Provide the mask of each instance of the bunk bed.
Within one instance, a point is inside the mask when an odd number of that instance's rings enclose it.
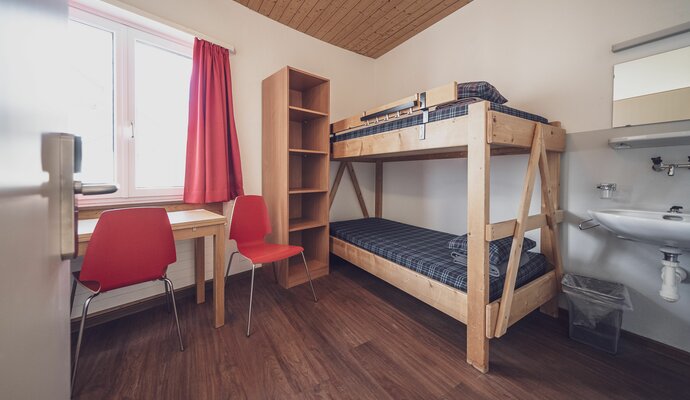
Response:
[[[448,85],[419,93],[331,124],[331,159],[340,163],[330,194],[332,204],[345,171],[350,174],[364,219],[331,223],[330,252],[363,269],[467,325],[467,362],[482,372],[489,372],[489,339],[504,336],[508,327],[538,308],[555,317],[558,312],[557,296],[563,271],[558,236],[558,226],[564,215],[558,208],[560,156],[565,149],[565,132],[557,121],[550,123],[544,118],[505,106],[500,95],[496,103],[491,96],[469,97],[462,91],[468,88],[451,81]],[[452,158],[467,158],[468,190],[468,211],[466,245],[466,267],[453,266],[444,256],[450,235],[383,219],[383,162]],[[489,176],[491,155],[528,154],[528,164],[515,219],[494,223],[489,218]],[[370,219],[351,162],[375,162],[376,168],[375,215]],[[505,274],[497,278],[489,275],[490,246],[500,239],[508,242],[509,254]],[[540,254],[531,251],[527,264],[522,263],[525,232],[541,228]],[[541,180],[541,213],[529,216],[529,208],[538,170]]]

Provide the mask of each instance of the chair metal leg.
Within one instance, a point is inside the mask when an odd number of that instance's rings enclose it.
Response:
[[[167,308],[167,312],[170,313],[171,313],[172,310],[171,309],[170,292],[168,288],[167,282],[166,284],[164,280],[165,293]]]
[[[272,266],[274,278],[274,280],[277,284],[278,282],[276,267],[276,263],[274,262],[272,262]]]
[[[72,278],[72,286],[71,290],[70,307],[70,318],[72,312],[74,300],[76,292],[76,288],[77,282],[75,278],[73,276]]]
[[[229,260],[224,280],[224,286],[227,286],[227,281],[229,276],[229,272],[234,255],[239,253],[236,251],[232,253]]]
[[[316,296],[311,277],[310,273],[305,256],[304,257],[304,252],[301,253],[302,256],[306,271],[311,289],[313,294],[314,300],[316,302],[318,302],[317,296]]]
[[[174,315],[178,336],[180,348],[180,351],[184,351],[184,349],[181,332],[178,316],[176,305],[176,302],[174,296],[174,288],[172,283],[170,279],[166,277],[162,278],[166,285],[166,289],[168,289],[170,293],[170,296],[174,313]]]
[[[74,362],[71,383],[71,388],[72,394],[74,391],[74,387],[80,352],[81,345],[83,336],[85,321],[90,303],[94,297],[96,297],[99,293],[95,293],[87,298],[83,306],[82,314],[76,347],[74,358]]]
[[[248,316],[247,331],[246,336],[248,337],[250,336],[251,318],[252,306],[253,298],[253,294],[254,282],[256,265],[252,264],[252,272],[251,277],[250,294],[249,307]]]

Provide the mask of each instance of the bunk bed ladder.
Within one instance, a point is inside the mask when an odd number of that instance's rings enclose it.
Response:
[[[556,284],[559,293],[561,290],[561,281],[563,274],[563,267],[559,239],[559,233],[558,222],[556,216],[556,209],[558,208],[557,195],[557,187],[552,179],[558,179],[559,169],[560,154],[555,154],[552,159],[547,155],[543,134],[541,140],[540,174],[542,182],[549,183],[541,185],[542,201],[545,209],[547,225],[547,235],[550,247],[550,252],[547,256],[553,265],[556,276]],[[551,169],[553,165],[554,170]]]
[[[562,264],[558,239],[558,229],[555,211],[556,204],[554,190],[544,138],[542,124],[536,124],[526,176],[513,237],[510,256],[505,278],[503,292],[500,303],[495,333],[495,337],[500,337],[506,333],[509,321],[518,268],[527,221],[529,217],[529,211],[537,168],[539,169],[541,181],[541,194],[546,218],[549,242],[549,247],[547,256],[554,265],[558,286],[562,275]]]
[[[504,281],[503,293],[501,298],[495,336],[500,337],[506,332],[512,303],[519,261],[522,251],[523,243],[529,211],[537,170],[539,168],[542,151],[543,139],[543,132],[540,124],[536,124],[522,193],[514,232],[509,260]]]

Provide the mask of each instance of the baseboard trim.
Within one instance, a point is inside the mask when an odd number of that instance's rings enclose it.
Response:
[[[690,353],[667,344],[662,343],[641,335],[624,330],[621,330],[621,336],[630,341],[646,346],[655,352],[662,354],[679,362],[690,365]]]
[[[141,312],[166,304],[165,293],[156,295],[138,300],[115,307],[99,311],[88,315],[84,326],[87,328],[99,325],[127,316]],[[196,286],[193,284],[175,290],[176,301],[196,295]],[[235,281],[249,278],[251,274],[251,270],[233,274],[228,277],[228,281]],[[71,328],[71,332],[77,332],[79,328],[80,317],[70,319]],[[205,290],[207,293],[207,300],[212,297],[212,280],[205,281]],[[82,306],[74,304],[77,308]]]

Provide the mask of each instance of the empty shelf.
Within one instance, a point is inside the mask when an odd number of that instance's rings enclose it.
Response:
[[[327,192],[327,189],[324,189],[312,187],[302,187],[300,188],[290,188],[289,190],[289,194],[294,194],[313,193],[323,193]]]
[[[319,111],[307,109],[299,107],[293,106],[289,106],[289,114],[290,120],[295,121],[302,121],[315,119],[324,117],[328,117],[328,114]]]
[[[304,230],[318,227],[322,227],[327,224],[318,220],[306,218],[294,218],[289,220],[289,232]]]

